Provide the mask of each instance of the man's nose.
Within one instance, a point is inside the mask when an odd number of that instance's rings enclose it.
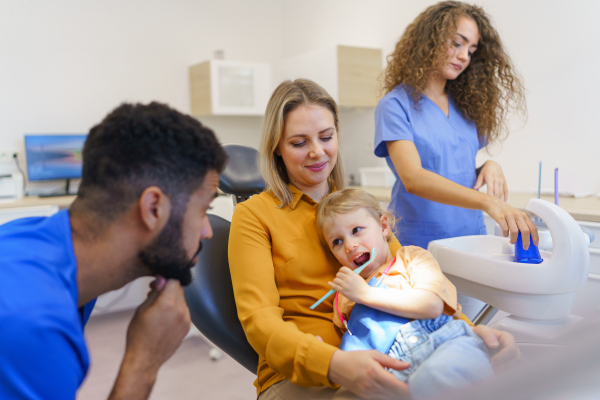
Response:
[[[205,215],[201,229],[201,239],[211,239],[213,235],[213,230],[207,215]]]

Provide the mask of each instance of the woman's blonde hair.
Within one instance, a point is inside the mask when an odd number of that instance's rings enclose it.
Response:
[[[266,189],[271,190],[280,202],[279,208],[292,204],[293,196],[288,186],[289,182],[288,174],[282,157],[275,154],[284,132],[286,117],[292,111],[302,105],[320,105],[330,110],[334,118],[335,127],[338,137],[338,143],[340,143],[340,137],[338,111],[337,105],[331,96],[320,86],[314,82],[307,79],[299,79],[292,81],[284,81],[274,91],[268,103],[263,123],[261,140],[258,157],[261,174],[266,184]],[[334,187],[340,190],[346,188],[344,169],[338,144],[337,160],[329,177],[328,182],[330,192]]]
[[[422,94],[429,80],[448,59],[448,46],[455,35],[459,18],[465,17],[475,22],[479,30],[480,38],[477,48],[471,59],[469,66],[454,80],[448,80],[446,87],[448,94],[467,118],[475,123],[480,140],[487,144],[503,138],[508,132],[506,117],[509,111],[515,111],[525,120],[527,115],[523,85],[489,17],[482,8],[457,1],[444,1],[429,7],[409,25],[397,43],[393,52],[387,58],[388,64],[383,74],[383,92],[388,93],[401,84],[406,85],[417,109],[422,98]]]
[[[389,211],[383,209],[377,199],[369,193],[359,189],[349,188],[344,190],[338,191],[327,196],[317,205],[316,214],[316,222],[321,239],[324,244],[329,247],[323,237],[323,228],[333,223],[336,215],[340,215],[347,214],[363,208],[379,223],[382,216],[386,216],[389,224],[389,231],[386,238],[388,242],[392,241],[394,228],[397,221],[393,214]]]

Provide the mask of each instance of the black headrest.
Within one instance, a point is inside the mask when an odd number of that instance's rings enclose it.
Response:
[[[264,180],[260,174],[257,164],[257,150],[250,147],[232,144],[222,146],[229,156],[229,160],[226,168],[220,176],[219,188],[225,193],[240,196],[249,196],[263,191],[265,186]]]

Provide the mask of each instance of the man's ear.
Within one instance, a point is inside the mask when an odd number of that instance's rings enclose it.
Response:
[[[148,231],[160,231],[166,224],[170,216],[171,206],[170,198],[159,188],[155,186],[150,186],[144,190],[138,200],[139,211],[142,224]]]
[[[380,218],[382,230],[383,237],[387,240],[387,238],[390,232],[390,226],[388,218],[386,215],[382,215]]]

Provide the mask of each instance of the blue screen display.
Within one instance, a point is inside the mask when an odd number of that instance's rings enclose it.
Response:
[[[28,179],[30,181],[69,179],[81,178],[82,164],[82,151],[87,135],[25,135],[25,148],[27,161]]]

